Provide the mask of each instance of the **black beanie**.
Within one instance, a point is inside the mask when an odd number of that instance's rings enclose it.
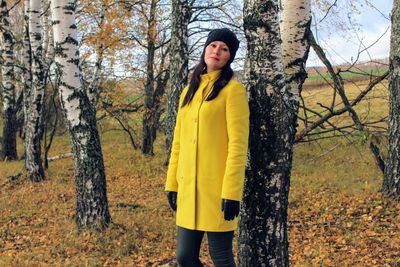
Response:
[[[212,42],[217,41],[221,41],[225,43],[228,46],[230,54],[230,58],[228,62],[229,65],[234,59],[237,51],[239,47],[239,41],[234,33],[230,30],[226,28],[222,28],[220,29],[215,29],[211,31],[210,32],[205,43],[204,49]]]

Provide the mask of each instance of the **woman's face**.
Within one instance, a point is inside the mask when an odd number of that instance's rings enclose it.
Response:
[[[228,47],[224,42],[220,41],[213,41],[215,42],[211,42],[207,47],[206,46],[204,59],[207,66],[207,72],[211,72],[213,71],[222,69],[226,64],[230,58],[230,52]]]

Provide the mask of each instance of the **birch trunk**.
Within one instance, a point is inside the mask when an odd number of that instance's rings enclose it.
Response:
[[[44,85],[47,89],[51,78],[50,75],[50,68],[54,60],[54,45],[51,22],[50,8],[50,4],[49,0],[42,0],[43,5],[41,19],[42,17],[43,37],[43,57],[44,79]],[[43,122],[43,162],[43,166],[46,171],[48,168],[48,153],[51,146],[56,129],[57,125],[58,119],[57,109],[53,109],[52,105],[49,103],[53,103],[55,108],[55,96],[57,93],[54,87],[48,98],[52,100],[46,102],[46,98],[44,99],[43,112],[42,110]],[[47,135],[50,127],[50,138]],[[54,124],[51,127],[48,126],[52,123]],[[55,116],[54,122],[52,121]],[[49,138],[50,140],[48,143]]]
[[[170,85],[167,94],[167,109],[165,123],[167,158],[167,165],[168,162],[172,144],[174,127],[175,127],[180,94],[188,82],[188,26],[191,16],[191,11],[188,0],[172,0],[172,30],[170,56]]]
[[[285,78],[291,94],[290,96],[296,111],[293,115],[297,118],[297,114],[299,105],[302,86],[307,77],[307,73],[305,66],[307,60],[310,47],[310,44],[307,37],[310,30],[311,20],[311,15],[310,0],[298,0],[294,1],[290,0],[282,0],[281,27],[283,61],[285,74]]]
[[[390,104],[388,124],[388,157],[386,163],[382,188],[382,192],[386,197],[400,200],[400,105],[399,107],[400,99],[400,23],[400,0],[393,0],[392,19],[391,37],[390,58],[390,70],[389,89],[390,93],[389,102]]]
[[[53,32],[52,28],[50,24],[50,19],[51,17],[50,12],[51,10],[47,8],[50,4],[49,0],[43,0],[44,8],[42,17],[44,33],[43,52],[44,60],[46,68],[46,80],[48,80],[48,74],[50,66],[52,63],[54,59],[54,49]]]
[[[102,229],[108,226],[111,220],[108,208],[107,194],[106,189],[106,182],[101,145],[97,128],[96,123],[95,113],[87,95],[82,86],[81,75],[79,67],[79,63],[77,33],[75,19],[76,1],[72,0],[51,0],[51,8],[55,48],[55,61],[60,79],[59,91],[62,109],[67,121],[68,125],[74,158],[75,166],[76,196],[77,201],[76,214],[76,221],[79,228],[89,228]]]
[[[100,78],[102,68],[103,56],[103,46],[101,45],[97,48],[96,55],[96,60],[94,72],[91,83],[87,86],[86,92],[89,98],[89,100],[94,109],[96,110],[96,106],[98,102],[100,91],[99,92]]]
[[[250,121],[249,160],[246,172],[246,179],[243,200],[243,206],[239,224],[239,244],[238,248],[239,256],[239,266],[276,266],[283,267],[289,265],[288,248],[287,215],[290,176],[295,129],[291,114],[295,109],[289,98],[289,93],[285,83],[278,14],[279,10],[279,0],[249,1],[244,1],[244,26],[246,38],[248,43],[245,73],[245,82],[249,91]]]
[[[30,7],[29,0],[24,0],[24,21],[23,38],[22,57],[22,61],[21,59],[23,69],[22,72],[23,102],[24,124],[23,128],[24,132],[25,152],[26,155],[26,149],[28,141],[26,137],[26,130],[28,127],[28,120],[29,110],[31,99],[32,76],[31,69],[32,60],[31,57],[31,47],[29,33],[29,11]],[[25,168],[27,168],[26,157],[25,158]]]
[[[95,55],[96,57],[94,73],[90,83],[88,84],[86,88],[86,92],[92,105],[95,109],[96,111],[96,107],[98,102],[100,92],[99,90],[100,80],[100,76],[102,69],[102,65],[104,57],[104,52],[105,48],[103,43],[101,42],[98,44],[96,44]],[[99,16],[99,28],[103,28],[106,21],[105,19],[106,15],[105,15],[107,7],[105,3],[103,2]]]
[[[1,68],[2,78],[3,110],[3,127],[2,150],[0,156],[1,159],[13,160],[17,159],[17,148],[16,139],[17,125],[15,99],[15,77],[14,68],[15,60],[13,46],[14,48],[14,43],[11,32],[9,21],[9,14],[6,1],[2,0],[1,3],[1,16],[0,23],[2,31],[1,37],[2,39],[1,56],[3,61]]]
[[[41,139],[43,131],[43,105],[45,81],[44,80],[43,50],[41,18],[41,0],[30,0],[29,17],[29,32],[31,48],[32,70],[32,83],[30,100],[26,126],[26,151],[25,149],[27,175],[30,180],[37,182],[42,181],[45,177],[41,157]]]

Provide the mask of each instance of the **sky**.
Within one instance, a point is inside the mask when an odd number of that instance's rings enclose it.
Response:
[[[317,38],[318,42],[333,65],[348,63],[352,63],[357,57],[358,51],[369,46],[368,50],[364,51],[359,55],[358,62],[386,58],[389,56],[390,44],[390,16],[393,0],[336,0],[337,6],[332,8],[324,20],[320,22],[325,13],[320,14],[313,8],[313,24],[312,29]],[[232,66],[232,68],[237,71],[243,69],[246,46],[244,35],[240,47]],[[318,58],[311,48],[310,53],[306,64],[307,67],[318,66],[323,66],[323,64]],[[334,24],[338,21],[344,22],[348,26],[350,25],[349,21],[351,21],[356,29],[351,29],[346,31],[338,30]],[[202,48],[198,52],[193,53],[189,64],[192,68],[197,62]],[[354,4],[357,8],[355,11],[347,7]],[[206,34],[204,32],[203,37],[203,43],[205,40]],[[116,73],[122,68],[118,65]],[[243,0],[238,0],[239,4],[243,4]],[[372,6],[366,5],[365,2],[369,2]],[[333,3],[335,0],[325,0]],[[125,71],[120,72],[125,76]],[[322,0],[310,0],[313,2]],[[243,8],[239,8],[239,14]],[[316,27],[314,22],[318,22]],[[359,46],[361,41],[363,46]],[[195,40],[194,36],[190,37]]]
[[[330,21],[328,17],[325,26],[321,23],[321,27],[318,31],[318,39],[319,43],[324,49],[329,58],[334,65],[352,61],[356,59],[360,46],[360,39],[365,47],[372,46],[360,54],[359,60],[364,61],[388,57],[390,48],[390,15],[392,7],[392,0],[370,0],[369,2],[375,7],[364,6],[359,8],[359,14],[352,12],[350,16],[352,20],[358,23],[357,31],[351,31],[345,32],[338,30],[328,30]],[[322,64],[312,50],[307,61],[307,66],[318,66]],[[344,22],[348,21],[346,12],[341,12],[340,17]],[[339,0],[337,9],[344,5],[345,0]],[[314,27],[312,32],[316,32]],[[330,19],[334,18],[333,14]]]

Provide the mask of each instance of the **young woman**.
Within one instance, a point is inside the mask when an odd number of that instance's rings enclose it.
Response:
[[[184,267],[203,266],[199,259],[200,246],[204,233],[207,233],[210,254],[215,266],[235,266],[232,250],[232,241],[237,224],[237,220],[242,196],[248,143],[249,125],[249,110],[245,88],[237,80],[232,80],[233,72],[230,65],[234,58],[239,46],[239,41],[233,32],[227,28],[212,30],[209,34],[200,61],[194,70],[190,83],[181,94],[165,188],[171,208],[176,211],[177,237],[177,262]]]

